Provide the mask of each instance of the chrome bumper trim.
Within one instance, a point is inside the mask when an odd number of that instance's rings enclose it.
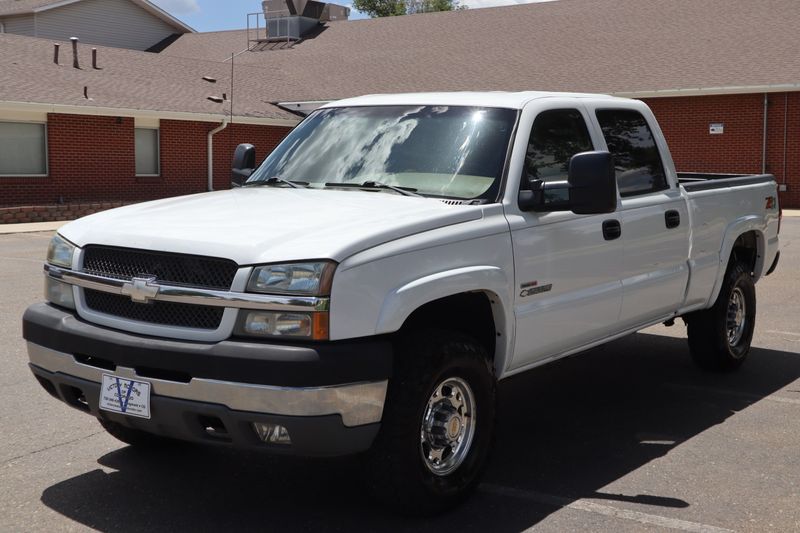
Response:
[[[195,288],[159,284],[157,293],[149,300],[209,306],[245,309],[271,310],[287,312],[318,311],[329,311],[329,298],[269,295]],[[44,268],[45,275],[63,282],[84,288],[122,295],[128,295],[124,289],[131,282],[57,267],[45,263]]]
[[[106,373],[150,383],[154,394],[167,397],[220,404],[234,410],[289,416],[319,416],[340,414],[344,425],[349,427],[375,423],[381,421],[388,381],[370,382],[311,388],[269,386],[196,378],[187,383],[176,382],[139,376],[134,369],[123,367],[110,371],[80,363],[70,354],[53,350],[34,343],[27,342],[29,357],[32,364],[52,373],[60,373],[98,383],[102,382],[102,375]]]

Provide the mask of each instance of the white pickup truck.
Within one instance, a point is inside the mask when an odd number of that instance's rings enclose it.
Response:
[[[450,93],[367,96],[328,104],[308,116],[256,169],[253,147],[240,145],[234,159],[235,189],[126,206],[64,225],[51,242],[45,267],[46,302],[29,307],[23,319],[32,373],[51,395],[93,416],[114,436],[133,445],[148,445],[167,438],[309,456],[362,454],[373,493],[407,512],[430,513],[461,501],[478,482],[492,443],[497,381],[653,325],[681,317],[688,323],[689,353],[703,369],[735,370],[749,353],[756,313],[755,282],[777,267],[780,215],[773,176],[678,175],[654,115],[643,102],[588,94],[526,93]]]

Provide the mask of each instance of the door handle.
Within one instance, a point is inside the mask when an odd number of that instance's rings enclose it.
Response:
[[[608,241],[618,239],[621,235],[621,225],[619,221],[614,219],[610,220],[603,221],[602,228],[604,239]]]
[[[678,227],[680,224],[680,213],[676,210],[668,210],[665,214],[665,222],[666,228],[670,229]]]

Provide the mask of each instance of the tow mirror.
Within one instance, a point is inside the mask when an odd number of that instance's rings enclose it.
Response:
[[[595,151],[575,154],[570,160],[567,181],[545,182],[537,179],[531,183],[531,190],[520,190],[518,202],[521,210],[542,212],[559,211],[571,211],[577,214],[594,214],[611,213],[616,209],[617,201],[616,178],[612,155],[608,152]]]
[[[579,153],[572,157],[570,161],[568,179],[570,209],[577,214],[600,214],[614,212],[617,206],[617,193],[616,174],[612,156],[609,152],[598,151]]]
[[[251,144],[239,144],[235,150],[233,158],[231,183],[232,187],[241,187],[252,174],[256,166],[256,156],[255,147]]]

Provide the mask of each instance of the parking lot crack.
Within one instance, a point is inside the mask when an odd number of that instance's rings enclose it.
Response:
[[[98,431],[88,435],[42,448],[35,450],[13,457],[4,460],[3,462],[7,465],[17,460],[60,447],[84,440],[105,432],[103,431]]]

